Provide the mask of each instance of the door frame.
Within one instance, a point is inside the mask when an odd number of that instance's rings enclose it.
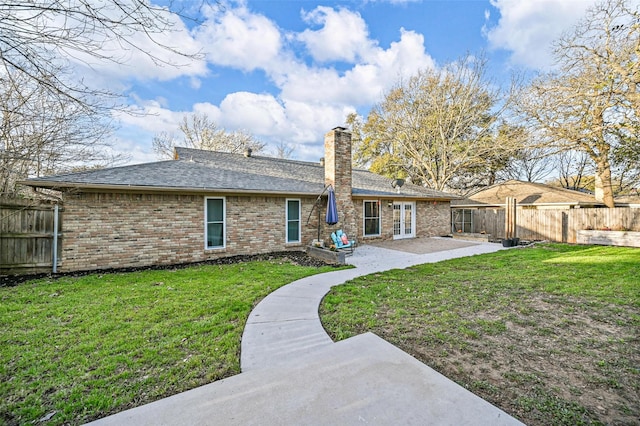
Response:
[[[416,230],[416,202],[398,201],[393,201],[393,239],[415,238]],[[406,207],[409,204],[411,214],[410,218],[411,222],[410,232],[409,234],[405,233],[406,225],[405,219]],[[400,233],[396,235],[396,216],[396,211],[400,211]],[[396,206],[401,206],[397,210]]]

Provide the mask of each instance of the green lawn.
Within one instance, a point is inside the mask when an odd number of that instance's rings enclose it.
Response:
[[[39,419],[54,413],[47,424],[79,424],[239,373],[240,338],[248,315],[258,301],[279,287],[303,277],[335,269],[331,267],[298,266],[280,259],[224,265],[212,265],[173,270],[95,274],[84,277],[33,281],[0,290],[0,424],[16,424],[37,423]]]
[[[325,298],[321,307],[321,318],[325,327],[336,341],[368,331],[375,333],[528,424],[535,425],[616,424],[638,424],[640,411],[640,249],[613,247],[576,246],[553,244],[505,251],[365,276],[333,289]]]

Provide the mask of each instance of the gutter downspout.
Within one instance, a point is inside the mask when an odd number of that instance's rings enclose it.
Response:
[[[58,240],[59,206],[57,202],[54,207],[54,222],[52,252],[52,273],[55,274],[57,273],[57,264],[58,258],[57,254],[58,244]]]

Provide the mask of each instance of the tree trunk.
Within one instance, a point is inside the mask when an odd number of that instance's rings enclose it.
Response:
[[[611,208],[615,207],[612,187],[611,172],[608,156],[604,155],[599,157],[597,163],[597,168],[595,176],[595,196],[596,200],[604,203],[607,207]]]

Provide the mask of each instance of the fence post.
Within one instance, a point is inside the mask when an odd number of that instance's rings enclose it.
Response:
[[[516,214],[516,199],[513,197],[507,197],[505,207],[505,239],[511,239],[516,238],[517,231]]]
[[[57,273],[57,260],[58,256],[57,255],[58,239],[59,207],[58,203],[55,203],[54,208],[54,220],[53,231],[52,254],[52,273]]]

